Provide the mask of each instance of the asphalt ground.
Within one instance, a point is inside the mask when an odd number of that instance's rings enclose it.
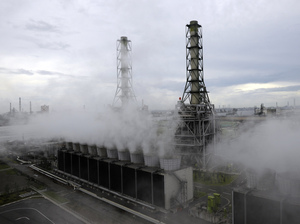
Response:
[[[133,224],[150,223],[146,221],[129,213],[87,195],[77,191],[74,191],[71,187],[60,184],[55,182],[51,179],[42,175],[34,176],[35,172],[30,168],[26,165],[21,165],[17,163],[13,163],[8,160],[3,159],[7,164],[31,177],[33,177],[44,183],[46,185],[47,191],[53,192],[60,197],[66,199],[67,202],[60,203],[54,200],[52,201],[57,204],[58,209],[67,211],[75,216],[79,216],[84,221],[79,223],[94,223],[117,224]],[[8,222],[0,220],[0,224],[13,223],[20,223],[18,222]],[[47,204],[52,202],[44,199],[47,203]],[[28,223],[22,218],[23,223]],[[56,222],[59,223],[70,223],[68,222]],[[39,222],[30,222],[33,223],[41,223]],[[25,205],[25,207],[29,207],[29,205]]]
[[[47,177],[39,174],[36,179],[46,184],[48,191],[51,191],[66,199],[68,202],[62,204],[58,203],[61,210],[63,208],[71,214],[81,217],[83,221],[82,223],[86,223],[125,224],[133,224],[150,223],[129,213],[117,208],[99,200],[80,192],[76,191],[69,187],[61,184],[56,183]],[[175,213],[162,213],[160,212],[152,213],[145,210],[140,206],[135,207],[134,205],[127,204],[127,207],[131,207],[133,209],[150,216],[164,223],[170,224],[183,223],[194,223],[205,224],[210,223],[205,221],[188,215],[187,208],[174,214]],[[10,166],[25,173],[30,176],[34,177],[35,172],[26,165],[22,165],[6,161]],[[118,201],[118,199],[113,199],[115,198],[111,195],[106,197],[113,201]],[[23,223],[28,223],[25,218],[16,221],[25,221]],[[107,193],[102,194],[98,190],[97,194],[103,196]],[[8,222],[3,222],[0,218],[0,223],[10,223]],[[59,223],[69,223],[67,222],[56,222]],[[42,223],[40,222],[30,222],[33,223]],[[14,223],[20,223],[22,222],[11,222]],[[123,204],[120,200],[119,204]],[[43,223],[49,223],[48,221]]]
[[[11,204],[5,205],[0,207],[0,223],[7,224],[28,224],[26,223],[35,224],[58,224],[62,223],[66,224],[70,223],[71,224],[83,224],[84,222],[73,216],[73,215],[47,200],[43,198],[28,198],[28,199],[16,202]]]

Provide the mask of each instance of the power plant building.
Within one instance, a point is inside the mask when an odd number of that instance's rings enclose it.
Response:
[[[273,193],[254,190],[244,189],[241,189],[233,191],[233,224],[263,224],[267,223],[278,224],[298,224],[300,219],[300,199],[292,196],[288,197]]]
[[[58,151],[58,172],[65,174],[72,178],[80,180],[94,186],[98,186],[101,189],[112,191],[130,199],[137,200],[144,203],[168,210],[179,205],[184,206],[193,200],[193,172],[191,167],[183,168],[180,167],[180,159],[176,158],[173,159],[159,158],[153,155],[148,156],[140,153],[130,153],[127,151],[118,151],[114,149],[108,149],[92,146],[68,143]]]
[[[299,223],[300,217],[300,178],[294,178],[298,175],[279,174],[275,174],[275,172],[270,172],[270,170],[258,173],[252,170],[246,172],[247,182],[246,187],[235,189],[232,193],[232,219],[234,224],[263,224],[267,223],[278,224],[295,224]]]

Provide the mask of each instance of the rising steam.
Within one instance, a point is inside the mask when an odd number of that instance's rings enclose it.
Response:
[[[261,170],[267,168],[272,169],[277,172],[294,172],[300,170],[300,164],[299,160],[300,156],[300,129],[299,116],[287,119],[268,119],[265,121],[254,125],[246,122],[239,130],[238,136],[233,141],[223,141],[218,144],[216,148],[216,153],[236,162],[240,162],[247,167],[257,170]]]
[[[173,135],[174,131],[173,128],[166,128],[162,131],[159,123],[154,121],[149,113],[143,112],[132,106],[128,106],[121,110],[117,111],[111,108],[108,108],[100,114],[95,114],[87,112],[59,113],[53,113],[40,115],[32,118],[28,125],[18,126],[18,133],[24,133],[25,138],[62,138],[66,141],[74,142],[84,144],[102,146],[109,148],[115,148],[120,151],[125,150],[132,152],[140,150],[147,154],[150,153],[155,153],[162,156],[168,153],[172,150]]]

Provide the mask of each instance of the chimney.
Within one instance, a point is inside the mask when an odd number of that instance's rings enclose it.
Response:
[[[19,97],[19,112],[21,112],[21,97]]]

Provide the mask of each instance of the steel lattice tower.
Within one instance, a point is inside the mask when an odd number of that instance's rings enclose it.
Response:
[[[117,106],[119,100],[121,104],[121,108],[129,104],[128,103],[132,101],[136,101],[136,98],[133,90],[132,83],[132,71],[131,52],[132,48],[131,43],[132,42],[126,38],[128,37],[122,36],[120,40],[117,40],[117,87],[113,103],[113,106]]]
[[[207,106],[211,105],[209,99],[204,81],[203,62],[203,52],[202,33],[202,29],[201,25],[199,25],[197,21],[191,21],[190,24],[186,25],[186,82],[183,94],[182,101],[185,103],[188,99],[190,104],[194,105],[199,104],[206,104]]]
[[[216,130],[214,111],[214,106],[210,102],[204,81],[203,64],[202,26],[196,21],[191,21],[190,24],[186,25],[186,82],[182,97],[177,105],[178,113],[180,120],[175,135],[177,152],[183,156],[184,160],[189,161],[188,163],[196,163],[205,170],[212,154],[212,151],[208,151],[207,147],[209,143],[213,143],[215,138]]]

